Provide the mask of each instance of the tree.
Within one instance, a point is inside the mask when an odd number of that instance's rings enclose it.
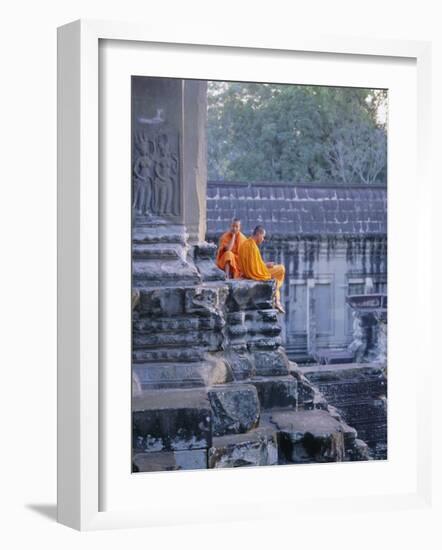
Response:
[[[387,107],[386,91],[349,88],[245,83],[210,82],[208,102],[208,164],[209,178],[218,180],[315,182],[352,183],[371,183],[386,182],[386,124],[380,117]]]

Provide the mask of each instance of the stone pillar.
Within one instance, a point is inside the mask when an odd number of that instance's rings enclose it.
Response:
[[[206,221],[206,192],[207,170],[206,135],[207,105],[207,83],[203,81],[168,78],[132,77],[132,161],[133,205],[135,225],[141,225],[147,222],[165,222],[185,225],[189,236],[189,241],[193,243],[204,240]]]
[[[221,351],[223,321],[221,313],[226,288],[223,284],[224,274],[216,268],[212,258],[215,251],[205,242],[191,247],[189,232],[196,243],[205,230],[206,160],[206,82],[170,78],[132,77],[132,183],[133,189],[132,260],[133,311],[132,356],[136,391],[150,389],[201,387],[214,382],[225,382],[228,378],[225,364],[212,355]],[[206,281],[220,281],[219,285],[208,288],[201,285]]]
[[[165,221],[182,224],[184,219],[183,210],[183,171],[184,159],[182,153],[183,131],[183,80],[145,77],[132,77],[132,171],[133,193],[133,212],[135,225],[140,225],[148,221],[160,223]]]
[[[387,302],[386,295],[381,294],[347,295],[347,302],[353,310],[354,323],[353,326],[353,340],[349,346],[349,350],[353,352],[357,362],[373,362],[386,364],[387,356]]]
[[[184,161],[183,172],[183,185],[185,189],[183,207],[184,223],[187,229],[190,244],[204,241],[206,229],[207,158],[207,141],[206,134],[207,112],[207,81],[183,80],[183,103],[184,107],[183,130],[183,157]]]

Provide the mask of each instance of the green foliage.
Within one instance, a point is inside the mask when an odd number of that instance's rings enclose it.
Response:
[[[224,82],[209,82],[208,103],[208,165],[209,179],[218,180],[255,181],[291,181],[295,183],[385,183],[387,158],[386,151],[386,126],[378,116],[386,110],[387,92],[383,90],[311,86]]]

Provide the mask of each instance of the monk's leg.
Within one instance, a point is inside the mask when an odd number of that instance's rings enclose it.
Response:
[[[232,272],[231,268],[230,261],[226,261],[225,264],[224,270],[227,278],[229,279],[232,278]]]
[[[239,272],[236,255],[232,252],[230,251],[226,251],[223,257],[225,264],[225,271],[229,279],[230,278],[236,278],[239,276]],[[227,265],[228,267],[228,272],[227,269]]]
[[[284,309],[280,301],[280,289],[284,281],[285,277],[285,269],[284,265],[280,264],[276,264],[276,265],[269,269],[270,275],[271,273],[272,278],[276,280],[276,291],[275,295],[276,301],[276,307],[282,312],[284,312]]]

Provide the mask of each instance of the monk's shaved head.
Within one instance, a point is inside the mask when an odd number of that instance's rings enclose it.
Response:
[[[252,237],[255,241],[257,244],[261,244],[264,240],[266,232],[263,226],[261,225],[257,225],[253,231]]]
[[[253,231],[253,235],[255,236],[259,234],[265,234],[265,228],[261,225],[259,225],[255,227]]]

